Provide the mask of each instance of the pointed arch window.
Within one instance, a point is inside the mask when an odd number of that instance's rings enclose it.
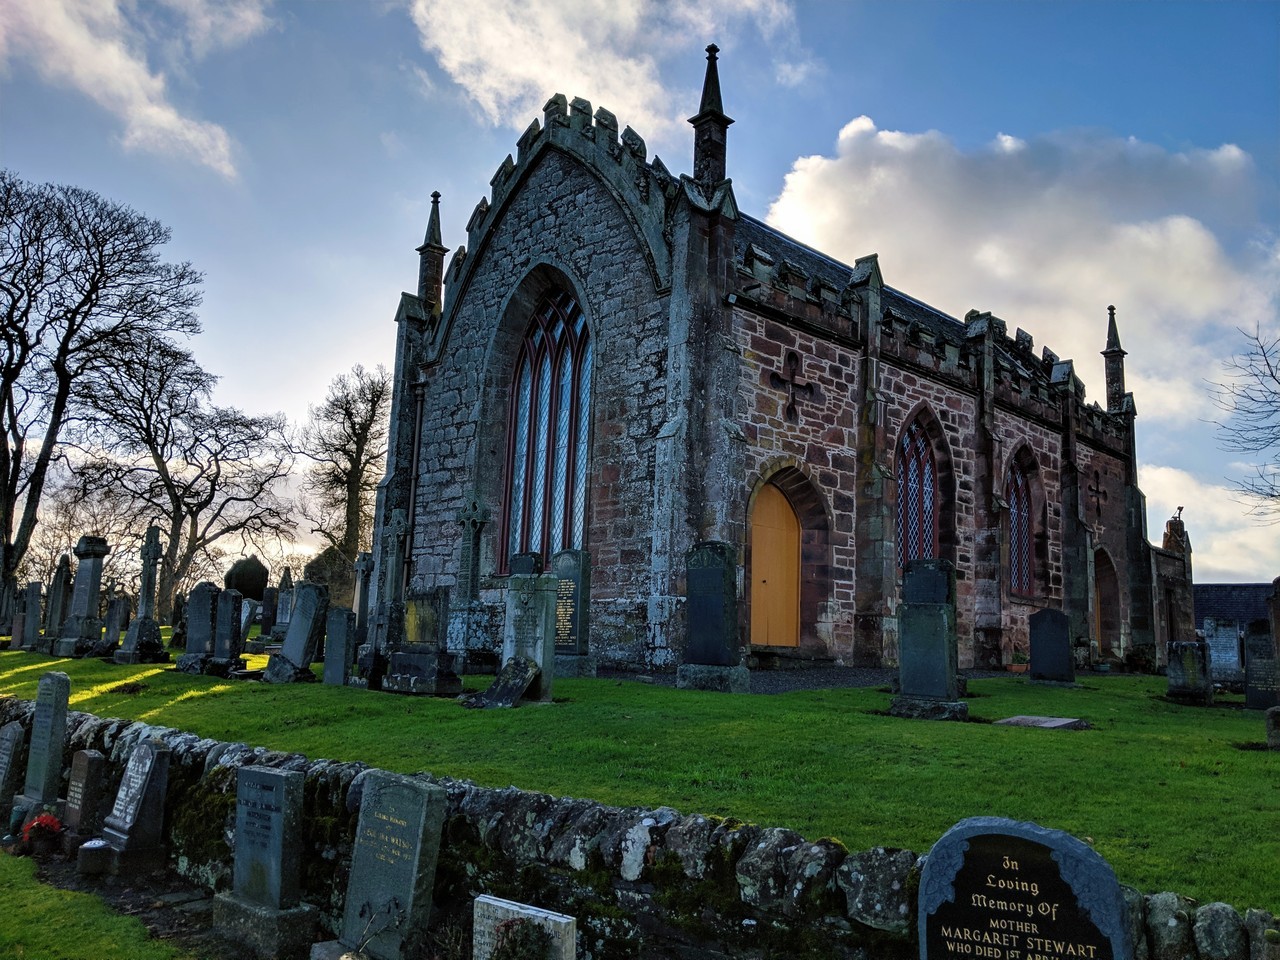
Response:
[[[509,417],[504,539],[507,556],[528,552],[541,553],[545,559],[563,549],[582,549],[585,540],[588,448],[591,401],[592,342],[579,306],[571,295],[562,291],[545,296],[533,313],[514,367]]]
[[[918,418],[912,421],[904,431],[898,444],[896,476],[897,486],[897,542],[899,567],[911,560],[936,558],[939,554],[939,496],[938,473],[931,443],[923,426]]]
[[[1013,594],[1028,595],[1034,594],[1034,522],[1032,510],[1031,484],[1026,467],[1016,462],[1010,467],[1005,486],[1005,498],[1009,508],[1008,534],[1009,538],[1008,562],[1009,566],[1009,588]]]

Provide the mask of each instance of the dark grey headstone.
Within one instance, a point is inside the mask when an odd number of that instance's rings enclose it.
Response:
[[[269,587],[264,590],[261,613],[259,638],[264,641],[268,639],[276,623],[277,609],[279,598],[279,590],[275,587]]]
[[[46,634],[50,636],[59,636],[63,623],[66,618],[71,585],[70,557],[66,554],[62,554],[50,585],[48,600],[45,613],[44,628]]]
[[[242,622],[243,596],[239,591],[231,588],[224,588],[218,595],[213,651],[214,658],[227,660],[239,658],[243,654]]]
[[[98,616],[98,603],[104,557],[111,551],[104,537],[82,536],[74,549],[78,562],[73,585],[70,612],[52,649],[57,656],[76,657],[84,656],[102,637],[103,623]],[[47,638],[40,648],[47,651],[50,645]]]
[[[469,708],[478,708],[485,709],[514,707],[539,678],[539,667],[526,657],[514,657],[504,664],[489,688],[464,700],[462,705]]]
[[[557,578],[556,624],[555,641],[557,652],[585,656],[589,651],[590,611],[590,555],[584,550],[565,550],[554,555],[551,560],[551,574]]]
[[[902,599],[905,604],[932,604],[955,605],[955,583],[954,570],[949,561],[937,559],[920,559],[909,561],[904,570]]]
[[[1071,683],[1075,682],[1074,658],[1069,630],[1069,617],[1065,612],[1055,609],[1041,609],[1029,617],[1030,637],[1030,675],[1032,680],[1062,683]]]
[[[34,649],[40,644],[42,619],[41,605],[43,586],[40,582],[32,582],[27,585],[24,592],[25,596],[23,630],[21,637],[16,636],[12,638],[13,645],[17,646],[21,642],[23,649]]]
[[[293,907],[299,901],[302,828],[301,824],[304,775],[301,771],[285,771],[259,766],[245,766],[237,771],[237,803],[234,868],[234,892],[242,898],[275,909]]]
[[[376,960],[402,960],[405,945],[418,940],[424,934],[429,915],[447,797],[444,788],[412,778],[373,770],[365,777],[340,941],[349,948],[364,945],[365,953]]]
[[[510,570],[511,575],[534,576],[542,574],[542,554],[535,552],[516,553],[511,557]]]
[[[101,825],[101,811],[104,788],[105,756],[97,750],[80,750],[73,755],[65,807],[64,825],[68,831],[84,836],[96,833]]]
[[[1268,621],[1262,621],[1262,630],[1250,630],[1245,639],[1246,708],[1264,710],[1280,705],[1280,673],[1277,669],[1278,664],[1276,644],[1271,636]]]
[[[358,555],[354,568],[355,591],[353,603],[356,620],[355,641],[357,648],[368,641],[370,618],[370,607],[371,581],[374,566],[372,553],[363,552]]]
[[[203,581],[194,587],[189,596],[186,609],[186,655],[213,656],[217,620],[219,597],[222,589],[210,581]]]
[[[103,837],[118,855],[116,867],[127,870],[131,861],[153,865],[161,848],[161,834],[164,812],[163,807],[170,754],[169,747],[159,740],[145,740],[137,743],[130,754],[112,809],[104,822]]]
[[[31,735],[23,797],[23,804],[31,809],[56,802],[59,796],[66,725],[66,718],[71,682],[67,674],[60,672],[47,672],[40,678]]]
[[[1033,824],[981,816],[962,821],[946,833],[931,849],[920,877],[918,923],[921,960],[942,960],[957,957],[1045,958],[1069,956],[1091,960],[1133,960],[1127,904],[1112,868],[1090,847],[1066,833]],[[999,947],[994,953],[978,953],[978,946]],[[1071,953],[1057,944],[1072,944]]]
[[[21,647],[26,633],[25,626],[26,619],[25,615],[26,601],[25,592],[19,592],[14,594],[13,603],[13,618],[9,625],[10,642],[13,647]]]
[[[346,685],[350,675],[355,653],[355,613],[345,608],[337,607],[329,610],[327,617],[323,682],[332,685]]]
[[[687,612],[687,641],[686,661],[693,664],[717,666],[733,666],[739,663],[739,631],[737,602],[736,551],[732,544],[715,541],[697,543],[687,554],[686,564],[688,607]]]
[[[25,770],[26,750],[25,730],[19,722],[13,721],[0,728],[0,833],[4,833],[9,821],[9,815],[14,798],[22,787]]]
[[[1174,700],[1202,705],[1211,705],[1213,701],[1213,689],[1209,646],[1205,641],[1179,641],[1168,644],[1167,697]]]
[[[121,634],[127,628],[131,610],[129,599],[121,595],[117,595],[112,597],[107,606],[107,614],[104,625],[104,643],[112,647],[119,643]]]
[[[901,695],[908,697],[954,701],[958,698],[956,629],[954,607],[938,604],[903,604],[899,609],[899,666]]]

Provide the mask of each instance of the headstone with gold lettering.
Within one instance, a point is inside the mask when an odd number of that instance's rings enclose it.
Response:
[[[214,925],[224,937],[249,946],[258,957],[299,958],[307,956],[316,928],[319,913],[315,907],[301,903],[299,882],[302,842],[302,802],[304,773],[249,765],[237,770],[237,796],[233,890],[216,895],[213,912]]]
[[[1074,958],[1078,960],[1134,960],[1127,905],[1112,868],[1086,844],[1068,834],[1029,823],[988,817],[964,819],[944,834],[929,853],[920,879],[918,923],[921,960],[967,957],[1001,960]]]
[[[557,580],[555,638],[555,671],[557,677],[595,676],[597,669],[596,661],[589,651],[590,621],[590,553],[580,550],[564,550],[551,557],[551,573]]]
[[[344,951],[361,950],[375,960],[401,960],[406,946],[422,937],[430,914],[433,887],[447,797],[444,788],[418,779],[376,770],[366,773],[339,941],[316,945],[311,954],[313,960],[341,956]]]

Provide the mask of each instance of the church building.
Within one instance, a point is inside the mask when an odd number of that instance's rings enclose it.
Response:
[[[374,548],[373,601],[448,591],[451,648],[499,649],[512,572],[546,569],[561,550],[582,550],[589,569],[590,654],[602,665],[662,671],[686,661],[687,554],[707,540],[728,544],[736,560],[740,642],[754,663],[790,657],[865,665],[895,664],[902,567],[913,558],[948,559],[956,571],[960,666],[995,667],[1028,648],[1028,616],[1045,607],[1066,611],[1073,639],[1094,660],[1154,666],[1189,624],[1190,549],[1180,523],[1161,549],[1149,544],[1135,461],[1135,415],[1115,309],[1100,303],[1096,322],[1106,370],[1105,406],[1088,402],[1072,364],[998,317],[972,310],[959,320],[887,283],[893,268],[870,253],[849,265],[813,250],[738,208],[729,176],[729,129],[712,45],[694,131],[692,175],[675,175],[606,109],[556,94],[501,163],[468,222],[466,243],[450,253],[440,234],[438,193],[419,255],[418,288],[400,300],[388,471],[380,489]]]

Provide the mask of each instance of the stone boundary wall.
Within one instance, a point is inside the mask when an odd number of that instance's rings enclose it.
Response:
[[[474,896],[485,893],[555,909],[578,917],[579,957],[589,960],[632,958],[825,957],[865,960],[906,960],[917,957],[915,899],[922,857],[911,851],[880,848],[851,853],[831,838],[809,841],[793,831],[659,809],[617,808],[591,802],[418,774],[445,787],[449,799],[437,877],[433,924],[466,927]],[[107,757],[105,803],[109,808],[132,747],[141,739],[158,736],[172,750],[163,834],[178,873],[211,889],[228,889],[231,881],[236,770],[254,764],[305,773],[303,898],[319,907],[331,935],[339,926],[366,764],[322,760],[203,738],[169,728],[69,711],[63,761],[65,781],[74,750],[97,749]],[[1226,903],[1202,904],[1169,892],[1146,896],[1126,886],[1135,936],[1134,960],[1280,960],[1280,939],[1271,913],[1251,908],[1243,917]],[[0,697],[0,725],[15,720],[31,729],[33,702]]]

